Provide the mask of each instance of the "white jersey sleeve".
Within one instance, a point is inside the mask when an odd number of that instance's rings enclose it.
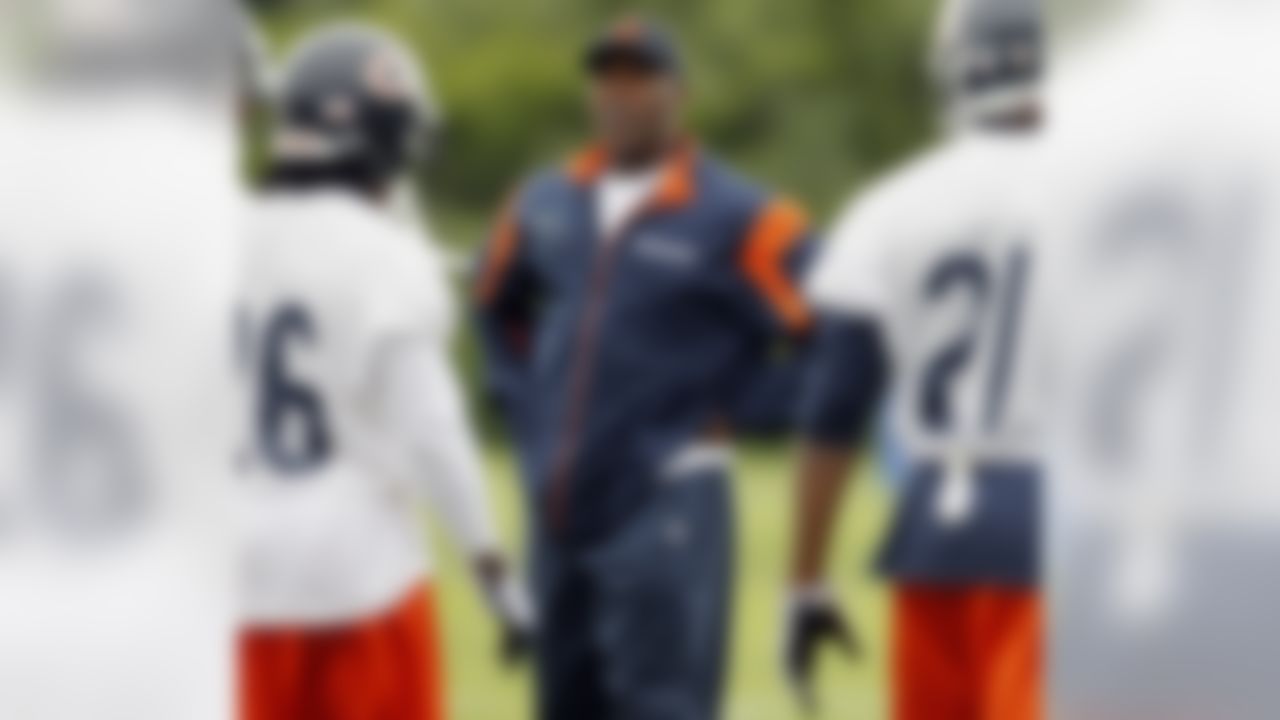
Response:
[[[448,357],[448,344],[420,338],[389,349],[384,361],[376,400],[385,427],[408,456],[407,471],[415,476],[418,485],[434,512],[463,550],[472,555],[495,551],[498,546],[476,440],[470,428],[463,398]]]
[[[430,240],[418,237],[415,232],[398,233],[397,244],[390,244],[385,254],[378,255],[378,264],[371,268],[367,282],[370,292],[366,297],[361,326],[366,334],[358,346],[371,355],[364,358],[366,370],[378,366],[386,349],[410,339],[447,343],[455,328],[456,312],[449,288],[449,280],[441,253]]]
[[[399,244],[381,258],[377,281],[372,283],[363,326],[370,335],[359,345],[369,355],[363,359],[364,375],[387,446],[396,448],[403,479],[426,501],[460,546],[470,553],[496,549],[496,535],[490,517],[477,444],[469,424],[463,394],[450,358],[456,316],[443,257],[435,242],[407,231]]]
[[[807,292],[814,305],[821,311],[843,315],[879,316],[885,312],[890,302],[889,276],[883,251],[887,225],[879,196],[874,194],[863,200],[851,203],[842,214],[808,280]]]

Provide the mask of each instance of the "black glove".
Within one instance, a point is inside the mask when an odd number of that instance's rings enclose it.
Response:
[[[833,594],[820,586],[793,591],[788,603],[782,661],[786,678],[804,709],[812,714],[817,708],[817,699],[814,692],[813,681],[819,651],[824,643],[832,643],[850,658],[856,657],[860,650],[858,641],[850,623],[846,620]]]
[[[536,624],[531,600],[525,587],[518,577],[508,570],[506,563],[500,557],[486,556],[476,561],[477,575],[488,606],[500,626],[501,637],[498,654],[504,664],[511,667],[517,666],[530,656],[533,650],[536,633]]]

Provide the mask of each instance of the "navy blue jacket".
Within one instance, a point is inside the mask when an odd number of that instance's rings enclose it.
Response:
[[[568,541],[604,537],[642,507],[658,484],[665,464],[680,448],[727,427],[743,407],[757,417],[785,417],[794,394],[778,388],[792,372],[778,370],[779,347],[806,334],[812,318],[796,282],[812,248],[807,219],[796,205],[773,198],[690,145],[669,157],[653,200],[613,238],[602,238],[596,217],[595,186],[606,165],[602,151],[588,149],[564,168],[543,171],[524,184],[508,206],[486,250],[475,291],[491,392],[500,400],[518,444],[536,525]]]

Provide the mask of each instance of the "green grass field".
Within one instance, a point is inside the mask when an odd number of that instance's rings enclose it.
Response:
[[[732,676],[726,720],[799,720],[803,717],[780,679],[777,660],[790,515],[790,453],[774,449],[755,448],[741,451],[738,461],[739,552]],[[881,533],[885,504],[884,494],[874,482],[859,482],[841,530],[833,571],[847,607],[855,611],[864,644],[864,658],[851,664],[833,653],[824,659],[820,690],[823,703],[819,717],[846,720],[876,720],[886,717],[886,607],[883,589],[868,576],[869,558]],[[436,537],[437,555],[440,559],[451,700],[455,720],[521,720],[532,717],[531,686],[528,670],[506,671],[495,661],[496,634],[453,550]],[[512,549],[517,547],[521,532],[516,481],[509,456],[496,450],[488,457],[495,484],[496,498]]]

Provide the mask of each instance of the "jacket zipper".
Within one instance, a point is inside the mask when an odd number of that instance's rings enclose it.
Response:
[[[557,451],[548,503],[553,530],[559,535],[566,531],[570,508],[571,472],[578,449],[588,390],[593,374],[597,340],[606,304],[605,300],[625,234],[650,210],[648,203],[619,225],[617,229],[602,238],[606,246],[593,265],[586,317],[581,322],[575,343],[576,350],[571,371],[573,382],[570,392],[570,402]]]

